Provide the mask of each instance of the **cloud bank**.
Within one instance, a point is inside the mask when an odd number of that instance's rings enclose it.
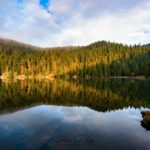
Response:
[[[143,43],[150,43],[150,0],[87,0],[21,0],[6,0],[4,1],[0,1],[0,37],[12,39],[31,44],[44,47],[53,46],[78,45],[86,45],[92,42],[100,40],[107,40],[116,42],[120,42],[128,44]]]

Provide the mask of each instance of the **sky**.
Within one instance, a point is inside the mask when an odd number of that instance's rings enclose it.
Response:
[[[122,43],[127,44],[140,44],[150,43],[150,0],[0,0],[0,37],[3,38],[11,39],[30,44],[43,47],[47,47],[77,45],[86,45],[98,41],[103,40]]]

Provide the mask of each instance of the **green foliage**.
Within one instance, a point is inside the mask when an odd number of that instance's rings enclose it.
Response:
[[[114,43],[103,41],[94,43],[90,45],[83,47],[66,47],[58,48],[42,49],[27,45],[19,43],[12,42],[0,41],[0,75],[7,73],[12,74],[9,76],[18,75],[22,75],[29,76],[34,78],[40,76],[50,76],[48,75],[71,77],[88,77],[86,78],[94,77],[98,77],[121,76],[137,76],[139,75],[150,76],[150,49],[149,45],[144,45],[142,46],[138,45],[130,46]]]

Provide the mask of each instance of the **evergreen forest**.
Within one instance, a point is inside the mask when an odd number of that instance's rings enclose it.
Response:
[[[0,39],[0,76],[4,78],[13,78],[17,77],[32,78],[49,78],[53,77],[78,78],[90,78],[95,77],[100,78],[104,77],[107,78],[111,77],[132,76],[139,76],[150,77],[150,44],[144,45],[123,45],[123,44],[106,41],[99,41],[86,46],[59,47],[49,48],[42,48],[29,45],[17,42],[12,40]]]

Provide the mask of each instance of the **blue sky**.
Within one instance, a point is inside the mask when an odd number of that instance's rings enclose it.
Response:
[[[86,45],[92,42],[100,40],[106,40],[125,43],[127,44],[144,43],[150,43],[150,0],[0,0],[0,37],[12,39],[31,44],[44,47],[56,46],[73,45]]]
[[[48,9],[49,3],[50,5],[50,0],[40,0],[39,3],[43,8]]]

